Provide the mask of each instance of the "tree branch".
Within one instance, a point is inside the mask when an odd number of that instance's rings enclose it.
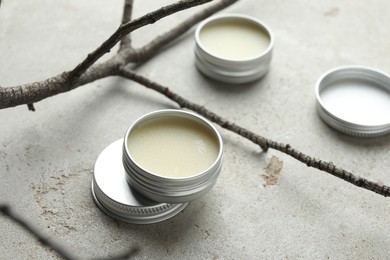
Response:
[[[220,126],[237,134],[249,140],[258,145],[265,151],[271,148],[279,151],[291,156],[296,159],[306,164],[306,165],[331,174],[361,188],[377,193],[386,197],[390,196],[390,187],[380,183],[376,183],[361,177],[357,176],[352,173],[334,165],[333,163],[314,158],[303,153],[296,149],[292,148],[289,144],[285,144],[274,141],[254,133],[227,120],[219,116],[213,112],[180,96],[172,91],[168,88],[146,78],[125,67],[120,67],[118,75],[136,82],[146,87],[154,90],[164,95],[173,101],[177,103],[180,107],[189,109],[201,115]]]
[[[264,150],[271,148],[283,152],[304,163],[308,166],[324,171],[355,185],[385,196],[390,196],[390,188],[386,186],[362,178],[333,165],[333,163],[315,159],[293,148],[288,144],[279,143],[258,135],[224,119],[212,112],[173,93],[167,88],[138,75],[132,71],[123,67],[130,62],[145,60],[149,58],[163,46],[176,38],[199,21],[237,1],[238,0],[222,0],[189,18],[168,32],[156,38],[148,44],[138,50],[129,52],[129,42],[124,41],[121,46],[125,56],[121,51],[111,59],[103,63],[93,65],[104,53],[108,51],[119,41],[129,33],[134,30],[158,20],[173,13],[210,1],[206,0],[197,1],[193,0],[181,1],[154,11],[135,20],[131,21],[132,0],[126,0],[122,19],[123,23],[113,35],[91,54],[71,72],[66,72],[43,81],[19,86],[4,88],[0,87],[0,109],[23,104],[30,104],[28,109],[34,109],[32,104],[45,98],[70,90],[98,79],[114,75],[118,75],[135,81],[163,94],[183,107],[190,109],[204,116],[222,127],[234,132],[258,145]]]
[[[162,46],[164,46],[176,39],[180,35],[184,33],[196,24],[215,13],[222,10],[238,1],[239,0],[221,0],[188,18],[164,34],[158,36],[150,42],[142,47],[137,49],[132,52],[127,52],[127,60],[131,60],[133,62],[137,62],[144,61],[156,54],[156,52],[160,50]]]
[[[90,68],[78,79],[72,82],[72,83],[67,80],[67,72],[55,76],[45,80],[27,84],[3,88],[0,87],[0,109],[12,107],[20,105],[35,103],[44,99],[55,95],[61,93],[67,92],[73,89],[86,84],[115,74],[115,69],[123,63],[123,60],[119,59],[121,56],[116,56],[105,63],[95,65]]]
[[[124,7],[121,24],[125,24],[131,21],[132,12],[133,6],[133,0],[125,0]],[[120,44],[119,52],[123,51],[122,50],[131,48],[131,41],[130,34],[124,36],[121,41]]]
[[[90,67],[101,57],[112,49],[122,38],[128,34],[133,31],[149,24],[152,24],[161,19],[165,17],[180,11],[196,6],[212,1],[210,0],[185,0],[161,8],[157,10],[147,14],[137,19],[135,19],[125,24],[121,24],[117,30],[99,47],[94,51],[92,53],[88,54],[86,59],[76,66],[77,67],[68,74],[68,79],[71,83],[78,79],[86,70]]]
[[[203,116],[222,127],[237,134],[259,146],[265,151],[271,148],[291,156],[306,165],[328,173],[352,184],[386,197],[390,196],[390,187],[382,184],[365,179],[334,165],[333,163],[314,158],[301,152],[287,144],[277,142],[259,135],[235,124],[209,110],[204,107],[190,101],[173,92],[168,88],[146,78],[125,67],[128,63],[144,61],[151,57],[164,46],[174,40],[197,23],[214,13],[225,8],[238,0],[221,0],[190,17],[169,31],[157,37],[147,44],[135,50],[131,46],[130,32],[152,23],[179,11],[203,4],[212,0],[184,0],[157,10],[134,20],[131,19],[132,14],[133,0],[125,0],[121,25],[106,41],[71,71],[68,71],[45,80],[28,84],[4,88],[0,86],[0,109],[27,104],[30,110],[34,110],[34,103],[51,96],[68,91],[99,79],[116,75],[132,80],[148,88],[155,90],[175,102],[181,107],[189,109]],[[11,210],[9,206],[0,204],[0,213],[12,220],[37,238],[41,244],[54,250],[57,254],[65,259],[74,259],[71,253],[57,244]],[[112,49],[120,41],[119,52],[106,62],[96,64],[97,60]],[[127,259],[134,256],[138,252],[138,248],[133,247],[126,253],[109,259]]]
[[[118,67],[128,63],[148,59],[169,42],[175,39],[198,22],[200,18],[205,18],[213,13],[218,11],[238,0],[223,0],[197,13],[192,17],[175,27],[164,35],[158,37],[150,43],[135,52],[128,48],[123,48],[122,50],[107,61],[99,64],[94,64],[81,75],[80,78],[69,81],[69,72],[65,72],[59,75],[37,82],[16,86],[0,88],[0,109],[26,104],[32,104],[57,94],[66,92],[83,85],[115,74]],[[125,4],[122,20],[130,19],[130,13],[129,6]]]
[[[62,92],[68,91],[72,88],[67,80],[66,73],[63,73],[46,80],[27,84],[16,86],[4,88],[0,88],[0,108],[5,108],[19,105],[24,104],[29,104],[34,103],[41,100],[46,97],[55,95]]]

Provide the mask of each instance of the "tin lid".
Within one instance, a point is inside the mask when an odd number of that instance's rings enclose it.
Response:
[[[105,148],[99,156],[95,164],[92,185],[92,195],[96,204],[103,212],[112,217],[121,221],[137,224],[147,224],[159,222],[171,218],[182,210],[189,203],[173,204],[155,202],[141,195],[128,185],[125,175],[125,171],[122,164],[122,152],[123,138],[114,142]]]
[[[370,68],[361,66],[345,66],[333,69],[323,74],[317,82],[315,90],[317,101],[317,111],[325,123],[337,130],[346,134],[359,137],[375,137],[390,133],[390,77],[386,74],[380,71]]]

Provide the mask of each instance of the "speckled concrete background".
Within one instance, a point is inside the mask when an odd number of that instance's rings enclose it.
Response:
[[[358,188],[327,174],[311,169],[291,158],[276,151],[261,152],[259,148],[235,135],[220,128],[225,144],[224,167],[216,187],[205,196],[193,202],[181,213],[168,221],[151,225],[136,225],[120,223],[103,214],[93,203],[89,192],[94,162],[101,151],[110,143],[122,137],[132,121],[149,111],[177,107],[171,101],[132,82],[117,78],[108,78],[38,103],[33,114],[25,106],[0,110],[0,201],[9,203],[14,209],[82,258],[95,258],[117,254],[136,244],[141,250],[137,259],[388,259],[390,255],[390,200]],[[291,145],[316,157],[331,161],[346,169],[370,179],[390,184],[390,136],[369,140],[362,140],[342,135],[325,126],[315,111],[314,84],[322,73],[336,66],[352,64],[367,65],[390,73],[390,38],[388,33],[390,2],[385,0],[371,1],[265,1],[243,0],[224,11],[252,15],[264,21],[273,29],[276,39],[271,71],[261,81],[241,86],[228,86],[205,78],[194,68],[193,31],[187,34],[147,63],[136,68],[139,73],[169,87],[180,94],[249,129],[265,136]],[[0,85],[8,86],[40,80],[72,68],[109,36],[120,22],[122,1],[65,1],[33,0],[17,1],[3,0],[0,11]],[[0,217],[0,259],[58,259],[54,253],[40,246],[34,238],[8,220]],[[169,18],[134,33],[134,43],[138,46],[149,41],[157,33],[169,29],[171,24],[192,14],[193,9]],[[139,16],[171,1],[144,1],[135,2],[135,16]],[[273,182],[262,175],[276,175]]]

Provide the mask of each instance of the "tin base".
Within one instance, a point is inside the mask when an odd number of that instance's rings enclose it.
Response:
[[[159,203],[151,200],[143,196],[128,185],[122,162],[122,152],[123,138],[107,146],[99,156],[95,164],[93,180],[92,181],[92,197],[96,205],[106,214],[118,220],[129,223],[140,224],[149,224],[159,222],[170,218],[174,216],[184,209],[188,203],[173,204],[165,203]]]

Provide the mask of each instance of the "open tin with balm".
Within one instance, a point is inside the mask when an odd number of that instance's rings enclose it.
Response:
[[[123,148],[123,164],[126,170],[128,183],[146,197],[158,202],[181,203],[190,201],[200,197],[209,191],[214,185],[220,172],[222,164],[222,154],[223,146],[221,137],[215,127],[205,119],[193,113],[179,110],[160,110],[143,116],[133,123],[126,133]]]
[[[325,123],[337,130],[346,134],[359,137],[375,137],[384,135],[390,133],[390,76],[378,70],[362,66],[345,66],[333,69],[323,74],[317,82],[315,89],[317,101],[317,111]]]
[[[215,185],[222,166],[222,159],[223,143],[220,135],[214,126],[204,118],[193,113],[180,110],[160,110],[145,115],[136,120],[128,129],[124,138],[113,143],[104,150],[96,161],[92,186],[92,194],[95,202],[99,208],[107,214],[119,220],[132,223],[143,224],[153,223],[165,220],[177,214],[191,201],[204,195]]]
[[[237,84],[250,82],[259,79],[267,73],[271,61],[274,42],[274,37],[269,27],[259,20],[251,16],[240,14],[224,14],[210,17],[199,24],[196,30],[195,35],[196,46],[195,49],[196,66],[202,73],[211,78],[224,82]]]

